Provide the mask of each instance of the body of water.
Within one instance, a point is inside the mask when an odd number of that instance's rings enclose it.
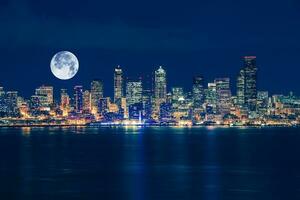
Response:
[[[64,128],[0,128],[0,199],[6,200],[15,199],[68,199],[139,200],[177,200],[196,199],[211,200],[226,199],[248,200],[300,199],[300,129],[294,128],[169,128],[111,128],[68,127]]]

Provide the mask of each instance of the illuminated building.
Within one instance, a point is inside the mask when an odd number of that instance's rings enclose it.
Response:
[[[195,76],[193,79],[193,86],[192,90],[193,94],[193,107],[197,109],[197,108],[201,108],[204,102],[204,81],[202,76]]]
[[[19,111],[17,103],[18,96],[18,92],[16,91],[7,91],[5,95],[5,99],[6,111],[7,116],[11,117],[15,117],[19,116]]]
[[[3,87],[0,87],[0,117],[3,116],[4,116],[6,110],[5,99],[5,92]]]
[[[83,108],[83,87],[81,86],[75,86],[74,89],[74,104],[75,112],[80,113],[82,112]]]
[[[85,90],[83,94],[83,110],[88,113],[90,113],[91,109],[91,93],[87,90]]]
[[[160,106],[160,114],[159,119],[162,121],[170,121],[172,118],[172,104],[170,103],[161,103]]]
[[[243,107],[245,103],[245,74],[244,69],[241,69],[238,76],[237,80],[236,93],[237,91],[236,97],[237,95],[237,100],[236,104],[241,107]]]
[[[184,95],[183,88],[181,87],[173,87],[172,90],[172,101],[175,102],[179,100],[180,98],[184,97]]]
[[[219,78],[215,79],[216,88],[217,100],[217,112],[223,116],[226,114],[227,114],[230,112],[231,104],[231,96],[230,83],[230,79],[228,78]]]
[[[118,100],[123,97],[124,93],[123,95],[123,73],[121,68],[119,67],[121,66],[117,66],[117,68],[115,68],[114,75],[114,101],[116,104],[117,100]]]
[[[142,96],[143,110],[143,115],[145,119],[151,119],[152,113],[152,91],[150,90],[143,90]]]
[[[216,83],[208,83],[208,87],[205,91],[205,101],[206,105],[208,105],[213,108],[214,108],[214,112],[216,107],[217,102],[217,98]]]
[[[103,98],[103,83],[99,80],[93,80],[91,83],[91,93],[90,91],[91,99],[91,109],[90,109],[93,114],[96,114],[98,111],[98,106],[100,98]]]
[[[104,98],[100,98],[98,109],[100,114],[103,115],[108,112],[109,112],[109,110],[110,98],[108,97]]]
[[[50,107],[53,103],[53,87],[51,86],[41,86],[35,90],[35,95],[39,97],[40,102],[41,106],[46,107]]]
[[[134,103],[130,105],[129,106],[128,111],[129,115],[129,119],[142,119],[143,117],[143,105],[140,101],[140,103]]]
[[[60,96],[60,107],[63,113],[63,116],[67,116],[70,110],[70,99],[66,89],[61,89]]]
[[[142,84],[141,80],[137,81],[128,81],[126,84],[126,94],[127,106],[129,106],[136,103],[142,103]]]
[[[257,77],[256,57],[254,56],[247,56],[245,57],[244,58],[244,78],[245,86],[244,92],[245,104],[249,111],[256,111],[257,91],[256,87]]]
[[[127,98],[123,97],[122,98],[118,100],[116,104],[118,107],[119,112],[120,116],[120,117],[124,118],[128,118],[128,109],[126,99]]]
[[[164,69],[160,65],[159,69],[156,70],[154,76],[154,90],[155,106],[155,110],[156,114],[159,113],[160,104],[166,102],[167,86],[166,77],[166,73]]]
[[[180,99],[184,99],[184,95],[183,88],[181,87],[173,87],[172,90],[172,109],[174,112],[178,111],[179,107],[179,101]]]
[[[257,108],[259,115],[263,116],[264,115],[267,113],[268,106],[268,102],[269,96],[267,91],[258,91],[257,94]]]

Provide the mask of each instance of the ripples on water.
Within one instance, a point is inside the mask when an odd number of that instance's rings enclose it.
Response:
[[[193,128],[103,128],[81,127],[58,127],[36,128],[0,128],[0,199],[117,199],[149,200],[186,199],[257,199],[300,199],[300,129],[294,128]]]

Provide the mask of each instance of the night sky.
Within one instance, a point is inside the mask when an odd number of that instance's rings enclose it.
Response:
[[[74,1],[51,0],[46,1],[34,0],[0,0],[0,85],[4,86],[6,90],[18,90],[22,96],[28,97],[33,93],[35,88],[43,84],[54,86],[57,92],[61,87],[70,89],[77,84],[82,84],[87,88],[92,79],[97,78],[104,80],[104,95],[112,95],[113,83],[113,70],[116,65],[121,65],[126,76],[133,78],[141,76],[149,75],[160,65],[164,66],[167,71],[168,86],[183,86],[187,92],[191,88],[193,75],[199,74],[204,76],[207,83],[217,77],[230,77],[234,88],[236,76],[242,64],[242,55],[256,55],[258,67],[258,90],[268,90],[272,93],[287,93],[291,90],[300,95],[299,77],[300,69],[300,0],[262,0],[240,1],[221,0],[177,1],[172,0],[150,1],[108,1],[94,0]],[[73,52],[78,58],[80,63],[79,73],[72,79],[67,81],[57,80],[51,73],[49,63],[55,52],[66,50]]]

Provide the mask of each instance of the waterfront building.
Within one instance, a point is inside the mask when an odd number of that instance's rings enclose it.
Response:
[[[237,78],[236,93],[237,100],[236,105],[240,107],[246,106],[245,105],[245,73],[244,69],[241,69]]]
[[[143,115],[145,119],[151,119],[152,113],[152,91],[150,90],[143,90],[142,95],[143,111]]]
[[[202,76],[195,76],[193,79],[193,85],[192,89],[193,95],[193,107],[196,109],[202,108],[202,106],[204,102],[204,80]]]
[[[5,95],[6,114],[9,117],[15,117],[19,116],[19,111],[17,103],[18,96],[18,92],[16,91],[7,91]]]
[[[230,113],[231,103],[231,96],[230,83],[230,79],[228,78],[218,78],[216,79],[215,80],[216,87],[217,101],[217,112],[223,116],[226,114]]]
[[[41,86],[37,88],[36,87],[35,94],[35,95],[39,97],[40,102],[41,106],[50,108],[50,107],[53,103],[54,102],[53,99],[53,87],[51,86]]]
[[[130,104],[128,109],[129,115],[129,119],[132,119],[139,120],[143,119],[143,105],[140,101],[139,103],[136,103]]]
[[[142,103],[142,84],[141,80],[136,81],[130,80],[126,82],[126,94],[127,106],[129,106],[136,103]]]
[[[155,71],[154,78],[154,96],[155,100],[154,105],[155,103],[154,109],[154,113],[155,117],[159,116],[159,112],[160,104],[166,102],[167,94],[167,87],[166,76],[166,72],[161,66]]]
[[[217,98],[216,83],[208,83],[208,86],[206,90],[205,88],[205,102],[206,106],[209,106],[215,113],[216,111]]]
[[[63,116],[68,116],[68,114],[70,110],[70,98],[68,94],[67,95],[67,90],[65,89],[61,89],[60,94],[60,108],[62,111]]]
[[[110,98],[108,97],[103,97],[105,98],[100,98],[99,104],[98,108],[99,112],[102,116],[109,112]]]
[[[87,113],[90,113],[91,109],[91,93],[87,90],[85,90],[83,94],[83,111]]]
[[[90,93],[91,97],[91,109],[90,109],[93,114],[96,114],[98,111],[98,106],[100,98],[103,98],[103,85],[102,81],[96,79],[91,82],[91,89]]]
[[[160,106],[160,118],[159,116],[160,121],[168,121],[172,120],[172,104],[170,103],[165,102],[167,103],[161,103]]]
[[[74,108],[76,113],[81,113],[83,110],[83,86],[75,86],[74,89]]]
[[[117,68],[115,68],[114,75],[114,101],[115,103],[124,96],[123,91],[123,73],[121,68],[119,67],[121,66],[117,66]]]

